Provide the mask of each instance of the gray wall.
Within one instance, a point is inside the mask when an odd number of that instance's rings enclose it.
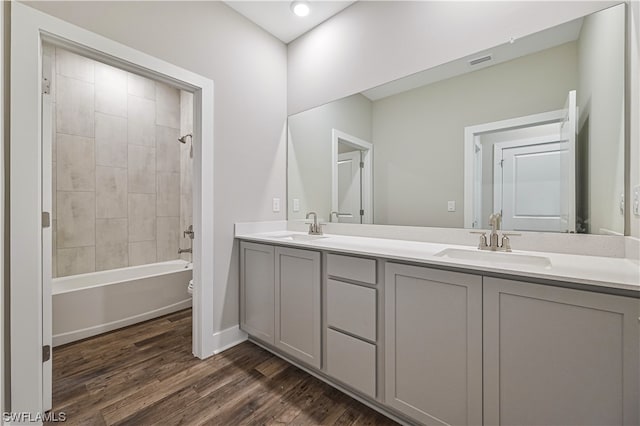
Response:
[[[585,17],[578,42],[579,71],[579,81],[577,97],[580,116],[579,129],[579,143],[585,144],[588,151],[588,173],[589,177],[588,210],[588,228],[590,233],[624,232],[624,217],[619,208],[620,198],[624,191],[624,109],[624,54],[625,34],[620,22],[624,22],[625,11],[623,6],[619,6]]]
[[[124,71],[47,44],[43,54],[49,57],[52,65],[53,133],[52,161],[53,277],[59,277],[178,259],[181,201],[191,204],[191,192],[181,193],[182,174],[191,173],[190,169],[181,167],[181,147],[177,139],[180,134],[180,93],[178,89]]]
[[[422,87],[377,101],[373,103],[374,195],[375,223],[441,227],[464,227],[464,127],[561,109],[569,91],[577,87],[577,53],[575,43],[568,43],[557,47]],[[456,212],[447,212],[447,201],[456,201]]]
[[[285,219],[285,211],[271,213],[271,197],[278,197],[284,201],[286,188],[285,124],[286,116],[286,48],[284,44],[232,10],[221,2],[31,2],[25,3],[42,11],[214,80],[214,117],[203,117],[214,122],[214,158],[203,159],[203,165],[214,164],[215,229],[214,240],[214,259],[204,260],[214,262],[213,330],[218,331],[238,324],[238,251],[234,246],[234,222]]]
[[[288,218],[292,220],[303,219],[308,211],[314,211],[328,222],[331,209],[331,169],[332,129],[336,129],[371,143],[372,115],[372,102],[362,95],[358,94],[289,117],[288,188]],[[293,212],[293,198],[300,199],[300,212]]]

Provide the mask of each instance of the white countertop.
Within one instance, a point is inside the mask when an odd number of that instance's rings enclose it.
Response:
[[[296,234],[305,236],[304,232],[282,231],[236,234],[238,239],[295,247],[353,254],[434,265],[446,266],[473,271],[497,273],[525,278],[535,278],[626,290],[637,292],[640,298],[640,264],[630,259],[553,253],[529,252],[514,250],[513,254],[525,254],[538,257],[542,256],[551,260],[551,266],[546,268],[526,265],[508,265],[483,261],[454,259],[435,255],[445,249],[453,249],[474,250],[474,247],[457,245],[375,238],[325,234],[326,238],[309,241],[283,240],[281,236]]]

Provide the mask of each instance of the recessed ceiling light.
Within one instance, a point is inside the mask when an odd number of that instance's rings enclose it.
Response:
[[[298,16],[303,17],[307,16],[310,12],[310,8],[307,2],[305,1],[295,1],[293,2],[292,2],[290,7],[292,12]]]

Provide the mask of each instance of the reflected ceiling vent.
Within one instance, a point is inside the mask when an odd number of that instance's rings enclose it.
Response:
[[[493,60],[493,58],[491,54],[487,55],[469,60],[468,62],[471,67],[476,66],[482,63],[488,62]]]

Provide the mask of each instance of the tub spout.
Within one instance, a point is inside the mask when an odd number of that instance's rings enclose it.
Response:
[[[178,254],[187,253],[192,253],[192,249],[190,248],[182,249],[181,247],[178,251]]]

